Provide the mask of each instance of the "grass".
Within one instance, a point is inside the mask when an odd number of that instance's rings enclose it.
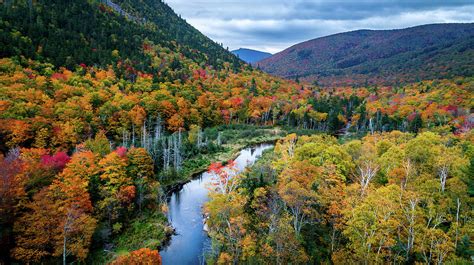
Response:
[[[152,213],[154,214],[145,214],[135,219],[125,231],[115,240],[117,252],[127,252],[142,248],[158,249],[168,236],[167,233],[166,217],[162,214]]]
[[[148,211],[137,217],[126,227],[124,231],[113,240],[113,244],[114,246],[113,251],[104,251],[104,249],[100,247],[91,252],[86,263],[95,264],[107,264],[119,256],[125,255],[132,251],[142,248],[157,249],[164,244],[173,231],[167,224],[167,220],[163,213],[159,211],[153,211],[155,212]]]

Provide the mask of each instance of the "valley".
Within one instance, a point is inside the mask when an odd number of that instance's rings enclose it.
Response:
[[[358,30],[321,37],[298,44],[273,55],[243,48],[232,52],[194,27],[212,28],[195,19],[185,20],[170,7],[180,1],[85,0],[7,0],[0,3],[0,264],[389,264],[470,264],[473,258],[474,199],[474,113],[473,22],[422,25],[398,30]],[[250,12],[226,19],[212,32],[218,36],[226,24],[235,38],[252,29],[270,41],[256,47],[268,47],[279,23],[265,18],[263,24],[249,25]],[[207,5],[192,14],[208,14],[212,5]],[[217,9],[223,14],[227,5],[236,4],[224,2]],[[180,6],[200,7],[192,2]],[[261,33],[269,26],[272,33]],[[286,2],[280,9],[294,5]],[[249,43],[257,38],[249,35]]]

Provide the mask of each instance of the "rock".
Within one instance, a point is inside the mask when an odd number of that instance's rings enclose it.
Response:
[[[170,235],[175,235],[176,233],[176,231],[174,227],[170,226],[166,226],[165,229],[165,234]]]

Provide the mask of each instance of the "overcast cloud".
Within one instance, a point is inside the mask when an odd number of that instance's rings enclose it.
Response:
[[[192,25],[212,39],[231,49],[250,48],[275,53],[300,42],[332,34],[359,29],[387,29],[402,28],[424,24],[437,23],[474,22],[474,1],[456,0],[361,0],[357,1],[329,0],[244,0],[240,1],[230,0],[164,0],[172,8]]]

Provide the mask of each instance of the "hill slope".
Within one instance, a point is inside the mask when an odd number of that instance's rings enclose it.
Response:
[[[242,65],[242,61],[219,45],[202,34],[174,13],[172,9],[161,1],[153,0],[130,1],[132,0],[72,1],[51,0],[25,1],[16,0],[4,2],[0,7],[0,57],[20,56],[50,62],[57,66],[66,66],[71,69],[80,64],[104,66],[118,61],[129,59],[137,69],[150,71],[154,71],[149,65],[142,53],[143,44],[145,40],[171,49],[197,61],[219,68],[223,62],[230,62],[236,70]]]
[[[361,30],[333,35],[312,40],[295,45],[273,56],[258,63],[261,68],[269,73],[293,79],[298,77],[308,81],[317,81],[322,85],[339,84],[352,84],[377,83],[393,84],[400,82],[415,81],[419,79],[448,78],[459,75],[466,76],[474,76],[474,23],[468,24],[436,24],[396,30]]]
[[[232,157],[241,147],[260,142],[274,141],[290,131],[305,134],[316,132],[360,136],[369,132],[381,140],[379,132],[398,130],[416,133],[422,128],[430,128],[446,135],[450,130],[470,138],[474,120],[470,112],[474,78],[421,82],[401,87],[320,89],[275,77],[250,67],[188,25],[159,0],[102,0],[0,0],[0,264],[161,264],[158,249],[163,249],[174,230],[168,224],[166,199],[170,191],[216,161]],[[266,264],[278,263],[271,255],[257,251],[243,255],[223,252],[247,244],[249,239],[255,241],[254,248],[276,253],[275,236],[288,240],[291,258],[297,264],[331,260],[330,254],[337,253],[338,261],[354,255],[350,241],[344,237],[352,228],[319,227],[302,228],[300,237],[289,223],[291,212],[279,206],[276,226],[279,233],[266,235],[258,224],[271,222],[266,205],[283,205],[283,198],[310,200],[309,208],[332,218],[325,223],[333,226],[346,210],[319,201],[313,183],[342,200],[353,201],[345,196],[345,189],[358,190],[343,173],[351,174],[357,163],[389,164],[393,171],[382,169],[369,188],[371,193],[381,184],[406,183],[402,164],[407,159],[429,156],[426,164],[414,164],[417,168],[433,170],[411,178],[407,190],[411,198],[416,179],[427,184],[419,198],[424,201],[426,190],[437,190],[438,166],[449,166],[456,178],[463,170],[450,167],[466,158],[453,155],[459,150],[473,150],[469,145],[452,146],[459,139],[447,135],[446,152],[448,160],[435,160],[435,155],[442,152],[440,138],[432,134],[413,144],[413,156],[408,156],[398,145],[413,136],[396,132],[389,138],[397,141],[367,141],[367,148],[359,141],[352,145],[335,146],[337,139],[323,136],[327,146],[312,141],[316,137],[302,137],[306,154],[296,152],[294,158],[303,158],[279,175],[282,163],[257,164],[259,173],[242,178],[242,190],[211,197],[223,199],[225,213],[213,211],[225,219],[213,223],[218,231],[238,231],[237,241],[223,241],[219,234],[212,232],[213,241],[222,246],[208,256],[213,260],[226,262],[228,258],[244,264],[251,260]],[[459,262],[470,259],[469,242],[460,244],[469,236],[470,227],[448,218],[438,232],[427,226],[430,235],[440,235],[449,254]],[[441,204],[451,206],[436,212],[450,217],[456,210],[456,203],[449,203],[449,199],[464,198],[461,193],[466,185],[449,174],[446,191],[439,196]],[[285,174],[300,174],[298,166],[311,164],[310,182],[277,183],[289,180]],[[275,149],[278,153],[264,160],[288,158],[285,151],[293,148],[297,134],[292,134]],[[350,242],[334,252],[327,239],[335,236],[324,233],[333,230],[339,242]],[[395,245],[393,258],[407,263],[422,262],[421,254],[412,253],[421,259],[400,260],[404,253]],[[396,226],[390,242],[402,242]],[[424,226],[429,217],[419,216],[416,226]],[[432,213],[432,207],[423,210],[420,202],[416,213]],[[377,156],[361,156],[365,150],[376,150]],[[288,193],[296,183],[298,199]],[[365,193],[360,209],[365,209],[365,198],[375,201]],[[396,213],[405,211],[384,202]],[[220,164],[213,164],[212,168],[225,173]],[[460,248],[452,242],[459,234]],[[229,221],[236,216],[240,218],[229,227]],[[320,241],[314,241],[314,235],[321,232]],[[461,214],[465,214],[466,203],[462,202]],[[454,255],[455,249],[463,251],[458,258]],[[319,225],[320,215],[311,215]],[[391,255],[375,261],[392,260]],[[262,204],[264,208],[254,208],[254,203]],[[395,225],[405,223],[392,218]],[[428,246],[433,239],[419,244]],[[385,154],[395,155],[395,160]],[[428,148],[416,148],[421,144]],[[299,259],[311,255],[308,260]]]
[[[248,63],[255,63],[261,60],[271,57],[272,55],[271,53],[263,52],[255,50],[243,48],[241,48],[237,50],[233,50],[232,53],[238,56],[239,58]]]

